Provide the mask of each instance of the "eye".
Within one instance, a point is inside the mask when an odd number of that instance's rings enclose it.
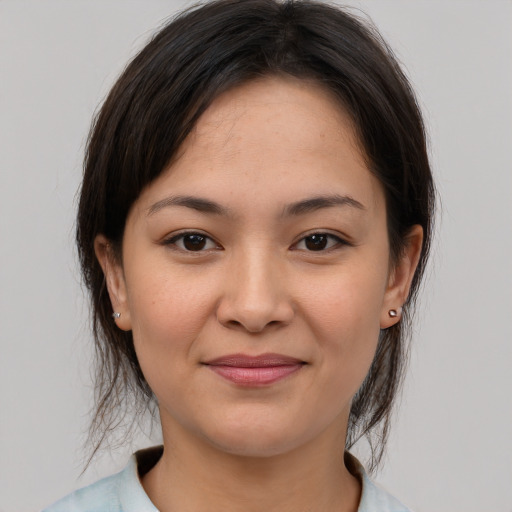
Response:
[[[295,245],[294,249],[310,251],[322,251],[330,249],[339,245],[346,245],[346,243],[340,238],[334,235],[326,233],[314,233],[307,236],[302,239]]]
[[[219,246],[209,237],[201,233],[193,232],[185,232],[187,233],[182,233],[171,238],[164,243],[167,245],[172,245],[184,251],[191,252],[199,252],[219,248]]]

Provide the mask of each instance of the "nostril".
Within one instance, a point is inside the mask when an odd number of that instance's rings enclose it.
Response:
[[[220,322],[226,327],[232,329],[236,329],[243,330],[247,332],[256,334],[266,330],[270,328],[277,328],[285,323],[281,321],[277,320],[273,320],[268,322],[264,324],[258,324],[238,321],[233,319],[226,322]]]
[[[216,310],[217,321],[225,327],[232,329],[242,329],[251,333],[258,333],[270,328],[275,329],[287,325],[292,321],[294,314],[294,309],[290,301],[285,297],[280,297],[274,290],[268,289],[265,294],[260,288],[259,293],[237,289],[237,293],[232,295],[226,295],[220,300]]]

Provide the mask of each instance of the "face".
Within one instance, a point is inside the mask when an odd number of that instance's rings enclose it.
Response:
[[[181,435],[226,452],[254,456],[272,456],[324,439],[344,439],[352,398],[363,381],[375,353],[380,329],[400,320],[389,316],[388,311],[399,307],[405,299],[416,260],[412,249],[394,266],[390,263],[384,194],[379,182],[367,169],[348,116],[327,93],[316,84],[280,78],[268,78],[241,86],[218,97],[197,123],[173,164],[141,194],[128,215],[122,250],[122,266],[109,257],[106,240],[99,236],[95,248],[105,271],[114,309],[122,314],[116,321],[121,329],[132,330],[137,354],[143,372],[158,400],[164,434]]]

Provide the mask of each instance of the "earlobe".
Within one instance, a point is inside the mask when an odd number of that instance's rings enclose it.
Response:
[[[103,235],[99,235],[95,238],[94,247],[96,256],[103,271],[107,288],[112,306],[113,316],[113,320],[120,329],[127,331],[131,330],[131,323],[126,290],[126,286],[123,269],[115,254],[110,241]]]
[[[402,306],[408,297],[412,281],[420,258],[423,241],[423,228],[419,225],[413,225],[409,231],[402,254],[394,266],[390,273],[381,313],[381,329],[385,329],[395,324],[401,320],[402,312]]]

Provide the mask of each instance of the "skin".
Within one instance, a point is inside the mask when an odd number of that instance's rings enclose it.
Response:
[[[389,317],[389,309],[399,309],[406,299],[422,245],[422,228],[413,226],[402,258],[393,264],[390,260],[384,194],[380,184],[367,168],[349,117],[320,85],[292,79],[270,77],[246,84],[220,95],[201,117],[175,162],[143,191],[128,214],[122,249],[122,263],[115,259],[104,236],[96,239],[96,253],[105,272],[113,309],[122,314],[116,321],[120,329],[132,330],[141,368],[159,403],[165,451],[161,459],[141,482],[160,511],[356,511],[360,497],[360,483],[345,468],[342,458],[351,401],[367,373],[376,350],[379,332],[401,319]],[[221,377],[203,363],[235,352],[250,355],[276,353],[296,358],[304,363],[298,371],[268,386],[243,387]],[[220,211],[205,211],[204,204],[176,201],[177,196],[200,198],[215,203]],[[183,239],[183,231],[204,235],[202,250],[190,250],[190,238]],[[318,201],[315,208],[304,206],[305,200],[329,197],[332,201]],[[317,234],[321,250],[311,250],[313,233]]]

